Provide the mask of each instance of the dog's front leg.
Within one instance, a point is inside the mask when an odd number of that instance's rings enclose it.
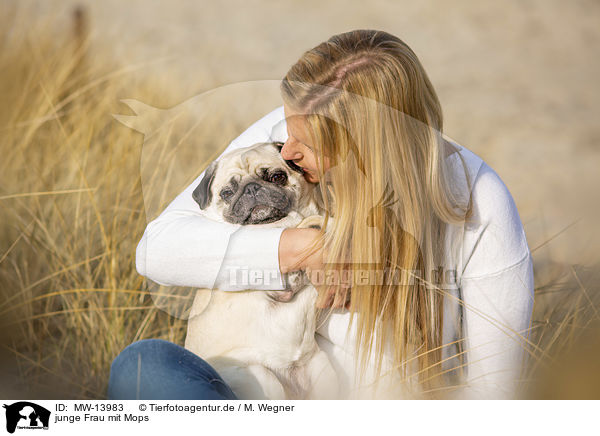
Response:
[[[308,363],[306,367],[306,371],[310,379],[310,390],[306,399],[339,399],[339,383],[337,375],[325,351],[319,350]]]
[[[257,364],[245,366],[239,365],[231,365],[226,358],[222,360],[227,364],[222,365],[219,357],[210,362],[240,400],[280,400],[287,399],[285,391],[281,383],[272,371],[265,367]]]

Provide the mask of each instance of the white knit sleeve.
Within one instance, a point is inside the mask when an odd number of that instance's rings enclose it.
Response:
[[[278,256],[278,245],[283,228],[255,228],[214,221],[201,215],[197,204],[192,197],[192,192],[203,177],[203,173],[174,199],[160,215],[148,224],[136,251],[136,268],[138,273],[161,285],[209,288],[217,287],[222,291],[245,289],[284,290],[284,282],[279,269]],[[228,146],[222,154],[256,143],[274,140],[283,141],[287,139],[282,105],[254,123]]]
[[[516,395],[517,384],[525,357],[532,313],[534,288],[532,260],[521,221],[514,202],[508,190],[496,173],[484,163],[481,167],[473,186],[473,217],[466,223],[462,255],[463,263],[462,274],[459,285],[463,302],[464,346],[467,364],[466,386],[460,393],[461,398],[512,398]]]

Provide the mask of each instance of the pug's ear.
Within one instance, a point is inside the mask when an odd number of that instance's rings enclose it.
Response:
[[[199,205],[201,210],[204,210],[212,200],[212,195],[211,188],[212,184],[216,171],[217,166],[217,162],[213,161],[206,170],[204,175],[200,183],[193,192],[192,197]]]

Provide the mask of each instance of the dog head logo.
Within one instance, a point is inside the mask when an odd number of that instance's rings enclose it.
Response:
[[[281,103],[278,80],[269,80],[233,84],[217,88],[198,95],[170,108],[160,109],[132,99],[122,100],[136,115],[113,115],[117,120],[126,126],[144,134],[140,163],[140,176],[147,222],[154,220],[177,195],[193,182],[205,167],[222,153],[229,142],[256,120],[256,114],[265,114]],[[164,286],[148,281],[150,292],[156,306],[178,318],[187,319],[196,289],[182,286]],[[398,198],[387,192],[380,198],[373,198],[373,203],[368,205],[369,217],[363,224],[364,232],[369,235],[369,240],[377,240],[385,233],[380,220],[373,219],[398,202]],[[340,156],[336,166],[346,168],[348,162],[358,167],[356,183],[366,184],[370,174],[365,171],[364,158],[357,147],[352,148]],[[287,127],[285,121],[275,124],[267,134],[271,142],[285,142],[287,138]],[[362,263],[379,263],[379,259],[368,257]],[[344,120],[333,120],[343,125]]]
[[[279,100],[279,80],[263,80],[226,85],[194,96],[172,107],[158,108],[134,99],[121,100],[134,114],[113,114],[115,120],[144,135],[140,156],[140,179],[147,223],[153,221],[176,196],[194,181],[208,164],[217,158],[237,135],[256,120],[258,114],[264,114],[274,109]],[[187,320],[196,288],[180,286],[164,286],[147,280],[150,295],[157,307],[175,317]],[[272,142],[287,140],[285,125],[280,123],[267,133]]]
[[[51,412],[43,407],[31,402],[22,401],[7,405],[2,405],[6,410],[6,428],[9,433],[14,433],[17,428],[22,429],[48,429],[50,416]]]

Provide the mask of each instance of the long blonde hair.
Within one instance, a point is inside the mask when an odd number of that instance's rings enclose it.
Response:
[[[418,363],[419,383],[428,390],[439,384],[441,366],[443,293],[432,279],[432,272],[444,263],[444,241],[445,223],[463,223],[469,208],[461,207],[451,188],[450,177],[446,168],[441,106],[434,89],[416,55],[402,40],[383,31],[356,30],[334,36],[305,53],[291,68],[281,83],[282,96],[286,105],[305,117],[318,156],[321,194],[327,211],[333,217],[332,230],[323,235],[328,265],[345,265],[356,273],[375,264],[384,267],[383,280],[352,284],[349,310],[357,327],[356,343],[359,366],[364,374],[373,349],[376,359],[376,372],[380,373],[385,348],[391,345],[393,365],[406,376],[406,361],[412,356]],[[322,164],[326,156],[331,160],[331,169],[325,173]],[[400,283],[392,278],[392,272],[404,272]]]

